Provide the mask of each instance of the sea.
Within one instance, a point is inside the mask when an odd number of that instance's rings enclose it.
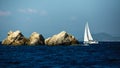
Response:
[[[83,44],[78,45],[74,45],[68,46],[69,45],[48,46],[44,45],[28,46],[24,45],[20,46],[4,46],[0,44],[0,68],[120,68],[120,42],[100,42],[99,44],[95,45],[84,46]]]

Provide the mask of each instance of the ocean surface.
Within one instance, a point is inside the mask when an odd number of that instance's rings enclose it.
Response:
[[[101,42],[101,43],[97,45],[83,46],[79,45],[71,46],[43,46],[45,45],[39,46],[40,45],[34,46],[4,46],[0,44],[0,68],[120,68],[120,42]]]

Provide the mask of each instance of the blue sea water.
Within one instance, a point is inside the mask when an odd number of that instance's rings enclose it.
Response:
[[[39,46],[6,46],[0,45],[0,68],[120,68],[120,42],[102,42],[98,45],[82,46],[78,45],[74,46],[43,46],[45,45]]]

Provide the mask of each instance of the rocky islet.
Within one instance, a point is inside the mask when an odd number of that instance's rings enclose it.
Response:
[[[29,38],[24,37],[24,36],[21,31],[17,30],[17,31],[12,32],[14,31],[9,31],[7,36],[2,42],[3,45],[68,45],[79,44],[79,41],[72,35],[64,31],[61,32],[55,35],[53,35],[53,36],[46,39],[43,37],[43,35],[36,32],[33,32]]]

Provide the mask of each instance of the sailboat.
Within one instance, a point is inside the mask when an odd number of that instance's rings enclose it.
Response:
[[[84,44],[98,44],[98,41],[93,40],[93,38],[90,32],[89,26],[88,25],[88,21],[85,26],[84,39]]]

